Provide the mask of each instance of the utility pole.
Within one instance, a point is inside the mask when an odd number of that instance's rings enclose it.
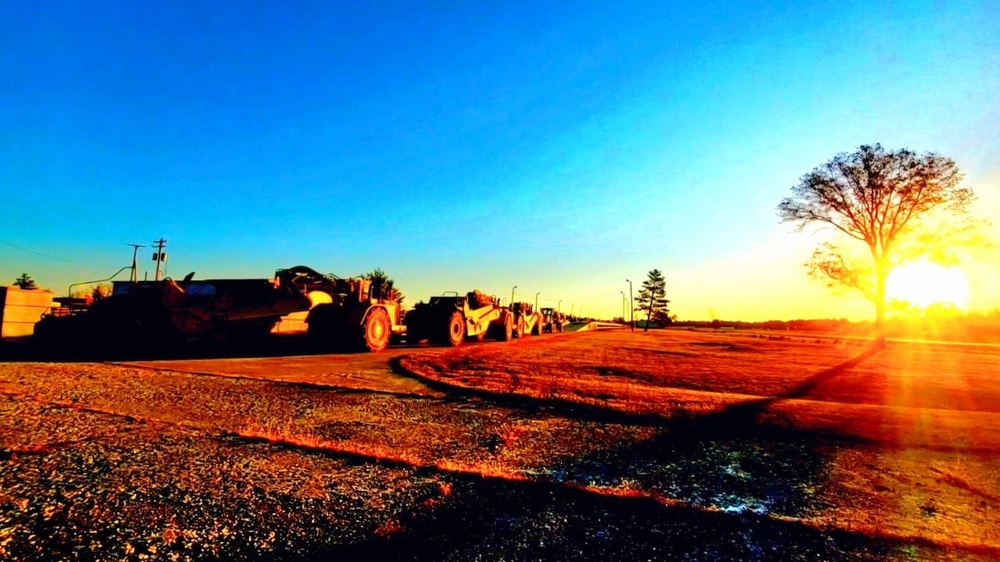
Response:
[[[630,279],[625,279],[629,284],[630,288],[629,301],[630,308],[629,313],[630,319],[631,329],[634,333],[635,328],[634,317],[634,311],[633,290],[632,283]]]
[[[161,281],[162,271],[161,267],[163,262],[166,261],[167,256],[163,251],[167,241],[161,237],[159,240],[152,242],[156,247],[157,251],[154,253],[153,258],[156,262],[155,281]]]
[[[133,247],[133,257],[131,269],[131,275],[130,280],[133,284],[138,281],[137,274],[137,253],[139,248],[144,248],[144,245],[134,244],[126,244]]]

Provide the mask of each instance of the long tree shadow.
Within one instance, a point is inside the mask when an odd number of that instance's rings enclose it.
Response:
[[[778,394],[733,405],[712,413],[677,417],[653,438],[623,444],[557,463],[552,470],[554,477],[565,481],[607,486],[636,486],[696,506],[707,506],[729,512],[801,516],[824,507],[817,495],[827,478],[828,456],[835,448],[862,443],[859,438],[763,422],[761,418],[775,402],[806,396],[819,385],[848,371],[880,350],[870,349],[844,362],[819,372]]]
[[[498,407],[520,410],[530,414],[545,414],[585,421],[651,426],[668,426],[671,422],[671,418],[660,414],[650,413],[639,414],[558,398],[539,398],[521,394],[498,392],[473,387],[459,386],[421,375],[405,367],[402,363],[407,356],[390,358],[389,365],[393,373],[420,382],[429,388],[443,393],[454,399],[461,400],[475,399]]]
[[[632,487],[652,492],[696,506],[706,506],[729,512],[797,516],[822,508],[816,494],[826,477],[827,458],[823,450],[862,443],[861,439],[834,433],[823,433],[763,421],[762,417],[775,402],[806,396],[818,386],[848,371],[879,351],[873,347],[840,364],[818,372],[780,393],[739,403],[709,413],[676,415],[634,414],[562,400],[547,400],[455,386],[418,376],[421,381],[438,390],[465,398],[472,397],[505,407],[520,408],[531,413],[554,415],[595,423],[611,423],[663,428],[655,437],[639,441],[632,441],[554,463],[542,475],[558,482],[615,487]],[[397,360],[393,360],[393,370],[412,376]]]
[[[845,362],[819,372],[776,395],[734,405],[710,414],[656,420],[663,431],[651,439],[626,443],[555,463],[548,471],[547,482],[470,481],[466,487],[458,487],[445,506],[405,519],[402,535],[384,543],[368,544],[387,559],[430,560],[500,559],[511,560],[617,560],[662,559],[779,560],[890,560],[912,555],[921,549],[937,550],[934,546],[872,539],[861,534],[836,530],[821,530],[794,520],[824,508],[818,494],[828,480],[829,455],[844,444],[842,438],[784,426],[760,423],[759,417],[776,401],[804,397],[821,384],[843,374],[877,352],[873,348]],[[599,496],[564,484],[617,487],[638,490],[678,500],[681,504],[667,507],[649,499]],[[548,407],[593,421],[607,421],[609,414],[558,403]],[[512,403],[488,393],[478,397]]]
[[[883,348],[876,346],[871,346],[858,355],[842,363],[819,372],[809,377],[790,389],[771,398],[771,400],[800,398],[808,394],[822,383],[851,369],[883,350]]]
[[[696,430],[705,434],[733,432],[748,427],[747,421],[753,422],[772,404],[778,401],[803,397],[824,382],[851,369],[881,350],[870,347],[860,354],[837,365],[814,374],[784,392],[731,405],[717,411],[693,415],[685,414],[634,413],[562,398],[540,398],[521,394],[492,391],[479,388],[455,385],[419,374],[402,365],[407,356],[393,357],[389,362],[390,368],[395,374],[416,380],[432,389],[458,399],[476,399],[500,407],[517,409],[534,414],[542,413],[582,421],[660,427],[676,432]]]
[[[746,432],[755,433],[761,431],[757,420],[770,406],[779,401],[805,397],[823,383],[850,370],[881,350],[873,346],[859,354],[837,365],[813,374],[787,390],[774,395],[733,404],[720,410],[699,415],[675,417],[669,427],[674,434],[686,432],[704,437],[738,437]],[[827,434],[826,437],[853,440],[857,438],[850,438],[837,434]],[[775,430],[780,428],[768,428]]]

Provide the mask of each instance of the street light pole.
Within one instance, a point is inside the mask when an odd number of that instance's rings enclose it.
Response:
[[[535,301],[535,311],[539,310],[538,309],[538,298],[540,293],[536,292]]]
[[[634,333],[635,328],[634,317],[634,311],[633,290],[632,283],[630,279],[625,279],[629,284],[630,288],[629,301],[630,308],[629,313],[630,319],[631,329]]]
[[[622,321],[624,325],[626,321],[625,315],[626,299],[623,291],[619,291],[622,297],[621,301],[622,307]]]
[[[515,291],[517,287],[515,284],[512,289],[512,294],[511,299],[509,305],[512,306],[514,301]]]
[[[561,300],[558,300],[557,308],[557,312],[561,313]]]

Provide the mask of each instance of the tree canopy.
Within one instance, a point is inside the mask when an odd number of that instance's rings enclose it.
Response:
[[[796,224],[800,232],[809,225],[832,228],[836,236],[819,244],[806,265],[811,276],[825,281],[830,287],[845,287],[859,291],[875,305],[877,342],[884,343],[885,281],[891,270],[901,263],[925,256],[940,261],[953,260],[955,247],[980,242],[980,223],[969,215],[968,208],[974,197],[972,189],[960,186],[963,175],[952,159],[933,153],[919,154],[907,149],[887,150],[878,144],[861,146],[853,153],[841,153],[804,176],[792,190],[792,195],[782,199],[777,209],[781,221]],[[865,248],[870,259],[859,260],[851,251],[848,243]]]
[[[387,275],[383,270],[377,268],[364,276],[371,281],[371,292],[372,296],[397,301],[401,307],[405,297],[401,291],[394,286],[394,280]]]
[[[20,277],[19,277],[14,281],[14,285],[22,289],[36,289],[38,288],[34,280],[26,273],[22,273]]]

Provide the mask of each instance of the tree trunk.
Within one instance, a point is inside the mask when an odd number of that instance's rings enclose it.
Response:
[[[874,347],[878,349],[885,349],[885,328],[884,324],[886,303],[885,285],[887,275],[882,267],[877,267],[877,273],[875,303],[874,302],[876,315],[875,322],[875,336]]]
[[[655,294],[651,293],[649,307],[647,311],[647,321],[645,327],[644,332],[648,332],[651,316],[653,305],[654,295]]]

